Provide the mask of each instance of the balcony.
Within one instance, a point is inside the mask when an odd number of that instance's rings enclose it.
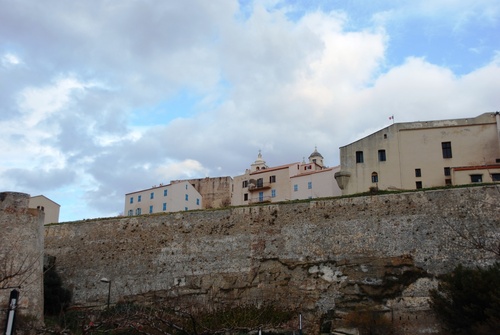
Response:
[[[263,190],[270,189],[271,187],[271,183],[265,182],[267,183],[261,182],[262,183],[257,182],[256,184],[250,183],[248,184],[248,188],[249,192],[261,191]]]

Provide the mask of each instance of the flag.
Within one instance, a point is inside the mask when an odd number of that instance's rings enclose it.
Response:
[[[393,115],[389,117],[389,120],[394,120],[394,115]]]

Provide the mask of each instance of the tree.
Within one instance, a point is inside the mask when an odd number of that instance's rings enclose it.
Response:
[[[479,268],[469,269],[459,265],[450,273],[442,276],[439,283],[438,288],[430,291],[431,301],[431,307],[446,328],[456,334],[498,334],[498,329],[500,329],[500,262],[483,269]]]

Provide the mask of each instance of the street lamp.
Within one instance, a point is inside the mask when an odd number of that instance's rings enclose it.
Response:
[[[105,277],[101,278],[100,281],[104,283],[108,283],[108,291],[107,304],[107,308],[109,311],[110,304],[110,300],[111,284],[111,280],[110,280]]]

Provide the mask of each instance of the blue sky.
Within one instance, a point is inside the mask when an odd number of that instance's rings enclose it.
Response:
[[[495,0],[389,1],[278,1],[189,0],[181,1],[124,1],[0,0],[0,151],[0,191],[13,191],[45,195],[61,205],[61,221],[120,215],[123,210],[125,193],[178,179],[240,175],[255,159],[260,149],[269,166],[303,160],[317,147],[330,167],[339,164],[338,148],[389,124],[389,116],[394,115],[396,122],[472,117],[500,109],[500,2]]]

